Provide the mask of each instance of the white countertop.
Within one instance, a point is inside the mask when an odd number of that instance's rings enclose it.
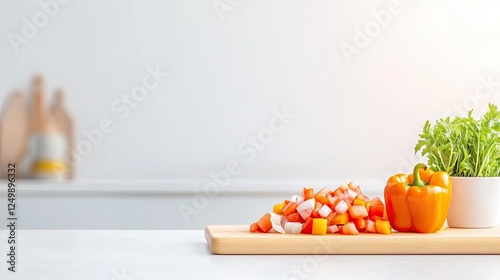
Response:
[[[391,279],[500,279],[500,255],[433,255],[405,255],[401,256],[381,255],[333,255],[325,256],[303,255],[213,255],[209,250],[203,231],[157,230],[144,231],[100,230],[20,230],[17,234],[19,248],[17,254],[17,273],[8,272],[6,262],[7,232],[3,229],[0,233],[0,251],[3,256],[0,269],[0,279],[31,279],[38,280],[53,279],[134,280],[173,279],[325,279]],[[300,272],[294,274],[297,268]]]

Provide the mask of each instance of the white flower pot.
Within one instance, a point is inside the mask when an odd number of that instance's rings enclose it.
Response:
[[[451,177],[452,183],[452,197],[447,217],[448,226],[458,228],[485,228],[500,225],[500,177]]]

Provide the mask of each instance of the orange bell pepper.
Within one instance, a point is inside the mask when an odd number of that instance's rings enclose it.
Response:
[[[429,233],[437,231],[441,229],[445,222],[452,195],[452,186],[449,174],[443,171],[435,172],[428,168],[425,164],[420,163],[415,166],[413,175],[398,174],[393,176],[388,179],[384,192],[387,214],[391,226],[396,230],[402,232],[413,231],[423,233]]]

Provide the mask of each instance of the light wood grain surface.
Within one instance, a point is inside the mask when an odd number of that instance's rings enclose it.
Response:
[[[480,229],[447,229],[443,231],[430,234],[408,233],[393,233],[389,235],[364,233],[354,236],[336,234],[320,235],[292,234],[266,233],[250,233],[247,225],[209,225],[205,230],[206,239],[213,253],[218,254],[500,254],[500,228]]]

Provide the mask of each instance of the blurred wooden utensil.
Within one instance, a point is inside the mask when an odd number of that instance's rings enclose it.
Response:
[[[28,118],[27,120],[28,113],[24,97],[20,91],[16,91],[11,96],[4,109],[4,113],[0,120],[0,178],[7,178],[7,165],[10,163],[16,163],[16,176],[21,176],[20,162],[22,159],[26,150],[27,139],[28,135]]]

